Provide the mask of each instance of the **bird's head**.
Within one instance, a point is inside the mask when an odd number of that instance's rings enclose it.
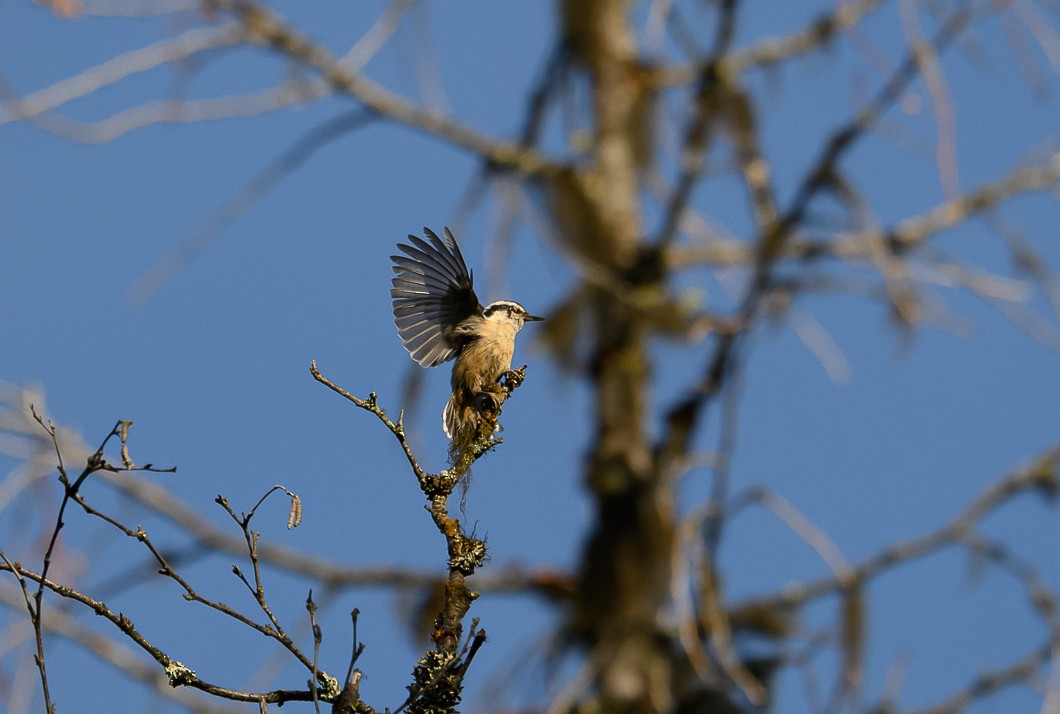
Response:
[[[483,311],[483,318],[490,322],[509,325],[516,331],[522,328],[524,322],[541,320],[545,318],[532,315],[521,305],[515,301],[501,300],[490,303]]]

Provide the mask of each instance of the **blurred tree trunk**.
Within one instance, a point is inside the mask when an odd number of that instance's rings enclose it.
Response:
[[[657,712],[672,711],[670,641],[658,628],[669,600],[670,565],[674,531],[673,498],[652,468],[645,428],[650,370],[643,315],[601,287],[592,288],[587,322],[595,328],[587,372],[595,390],[595,434],[586,465],[586,483],[595,500],[595,522],[584,549],[573,629],[588,649],[598,700],[584,709],[613,712]],[[638,285],[642,222],[639,185],[640,153],[637,139],[644,128],[642,93],[637,90],[638,63],[634,36],[627,14],[630,4],[624,0],[564,0],[562,10],[564,40],[574,65],[588,76],[591,86],[594,126],[592,154],[587,167],[562,176],[557,185],[559,219],[569,242],[590,261],[608,267],[622,288],[649,290],[650,285]],[[570,219],[569,213],[589,214]]]

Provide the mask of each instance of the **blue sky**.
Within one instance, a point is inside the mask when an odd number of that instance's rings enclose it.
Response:
[[[390,320],[389,254],[406,233],[453,224],[484,300],[510,296],[540,315],[560,301],[575,276],[548,244],[521,222],[505,260],[489,262],[502,212],[494,192],[468,216],[456,210],[479,167],[473,156],[406,128],[378,120],[329,144],[272,189],[146,299],[134,300],[134,286],[304,132],[353,108],[347,100],[325,99],[301,108],[230,121],[152,126],[103,145],[80,145],[23,123],[0,125],[0,380],[45,391],[48,417],[96,443],[118,419],[133,419],[133,458],[180,467],[177,475],[144,475],[171,488],[203,515],[225,522],[213,499],[220,491],[241,511],[277,482],[304,499],[304,525],[288,533],[280,498],[258,516],[263,538],[349,563],[440,569],[445,553],[398,447],[376,421],[312,382],[309,361],[354,394],[378,393],[381,404],[396,416],[412,365]],[[787,325],[759,328],[745,373],[732,475],[735,491],[763,484],[799,507],[853,562],[947,522],[992,480],[1058,442],[1060,383],[1057,355],[967,292],[934,290],[960,319],[957,334],[928,325],[906,340],[877,302],[825,294],[799,299],[796,307],[827,329],[849,365],[849,377],[837,384]],[[490,540],[491,565],[574,566],[591,509],[579,479],[591,413],[586,386],[549,361],[530,325],[520,337],[516,360],[531,364],[527,381],[504,411],[505,445],[478,464],[466,514]],[[1015,582],[991,568],[978,572],[960,552],[948,551],[872,583],[866,694],[877,697],[894,662],[908,664],[901,703],[926,706],[966,683],[982,669],[1005,664],[1038,646],[1045,636]],[[495,137],[516,136],[529,89],[544,64],[554,21],[551,3],[432,4],[412,16],[367,67],[368,76],[406,97],[422,99],[416,48],[431,59],[453,116]],[[1060,82],[1024,25],[985,23],[943,62],[956,111],[957,156],[962,190],[999,178],[1056,140]],[[881,81],[865,46],[894,65],[904,44],[897,6],[887,2],[857,37],[775,72],[748,75],[781,199],[787,199],[825,139]],[[28,94],[101,61],[184,30],[181,19],[58,19],[34,4],[0,3],[0,74],[7,91]],[[923,83],[843,162],[885,225],[929,209],[945,198],[934,159],[935,123]],[[114,599],[144,630],[202,675],[240,687],[272,649],[182,600],[171,583],[147,579]],[[325,669],[344,673],[349,651],[348,611],[360,607],[366,700],[395,706],[422,643],[411,638],[390,590],[342,592],[323,613]],[[176,91],[202,98],[260,89],[284,78],[288,66],[262,49],[213,54],[191,74],[166,69],[133,77],[59,110],[86,122]],[[829,572],[813,552],[762,510],[735,517],[720,552],[730,598],[738,599]],[[518,663],[521,650],[541,644],[556,614],[531,597],[486,594],[472,609],[489,633],[488,656],[474,666],[468,711],[478,710],[515,667],[519,692],[535,693],[542,672]],[[1038,565],[1053,590],[1060,589],[1056,512],[1027,496],[987,519],[983,528]],[[57,639],[49,642],[48,659],[59,710],[108,711],[110,671]],[[275,8],[339,55],[376,19],[384,3],[276,3]],[[106,537],[101,526],[79,513],[69,518],[64,540],[99,563],[77,579],[87,590],[133,563],[148,567],[137,545]],[[429,469],[443,466],[445,444],[438,417],[447,395],[447,369],[424,373],[421,399],[407,417],[413,445]],[[1021,230],[1055,270],[1060,269],[1060,210],[1053,195],[1013,200],[999,214]],[[830,3],[746,1],[737,46],[800,28]],[[1010,276],[1010,260],[999,237],[977,223],[942,235],[935,245],[971,265]],[[659,342],[655,402],[659,410],[681,392],[705,359],[707,346]],[[699,187],[695,207],[742,238],[751,224],[746,205],[724,175]],[[222,556],[189,564],[189,576],[207,592],[253,609]],[[274,609],[305,639],[304,584],[273,573]],[[1038,711],[1036,696],[1017,689],[980,711]],[[799,679],[790,674],[781,682],[781,712],[808,711]],[[0,512],[0,542],[18,543],[27,530],[24,514]],[[710,275],[686,280],[713,300],[739,277]],[[807,631],[834,623],[834,602],[808,612]],[[59,500],[48,482],[20,502],[23,509]],[[707,492],[709,474],[688,477],[688,505]],[[1056,11],[1023,2],[1056,34]],[[155,539],[179,544],[180,537],[158,524]],[[131,505],[115,503],[129,523],[143,518]],[[282,683],[299,687],[304,676],[289,668]],[[701,446],[715,448],[716,416]],[[1040,295],[1031,306],[1050,313]]]

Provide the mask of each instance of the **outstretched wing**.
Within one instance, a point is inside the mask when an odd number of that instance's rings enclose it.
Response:
[[[467,267],[452,233],[446,227],[443,239],[428,228],[423,228],[427,240],[411,235],[407,236],[412,245],[398,244],[398,249],[406,255],[392,255],[394,277],[391,292],[395,322],[404,345],[416,362],[425,367],[435,366],[455,357],[464,338],[455,331],[456,326],[467,318],[482,310],[473,288],[472,274]]]

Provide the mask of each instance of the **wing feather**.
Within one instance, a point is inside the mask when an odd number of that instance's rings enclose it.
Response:
[[[483,310],[473,289],[473,280],[454,237],[447,227],[444,231],[444,239],[425,227],[426,240],[409,234],[409,244],[398,244],[397,248],[405,255],[391,255],[393,273],[391,293],[395,323],[404,345],[415,361],[426,367],[434,366],[455,357],[463,343],[464,337],[455,332],[460,322]]]

